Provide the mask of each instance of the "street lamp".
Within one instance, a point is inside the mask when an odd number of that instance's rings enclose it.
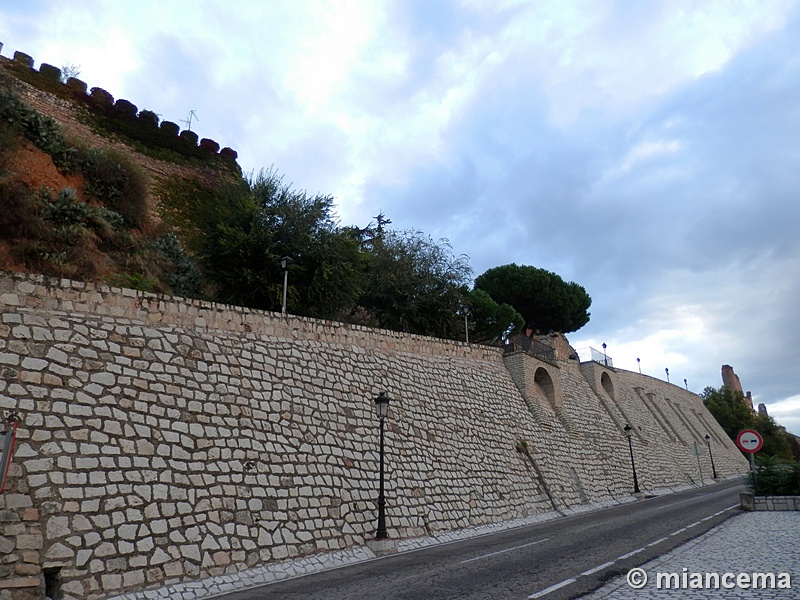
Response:
[[[470,315],[471,310],[470,306],[466,304],[462,304],[462,312],[464,316],[465,330],[465,341],[468,345],[469,343],[468,317],[469,313]]]
[[[639,373],[641,374],[641,364],[640,358],[638,358],[636,359]]]
[[[712,470],[712,475],[714,479],[717,479],[717,473],[716,471],[712,453],[710,443],[711,438],[709,434],[705,434],[705,438],[709,452],[711,462]]]
[[[388,414],[389,398],[383,391],[374,400],[375,404],[376,414],[380,420],[380,477],[378,501],[378,520],[375,538],[379,540],[389,538],[386,530],[385,509],[384,480],[384,428],[385,420]]]
[[[634,486],[634,493],[640,493],[640,489],[639,487],[633,452],[632,447],[632,438],[633,428],[627,423],[624,428],[625,433],[628,439],[630,455],[632,467]]]
[[[669,384],[669,369],[667,368],[665,368],[666,378],[666,379]]]
[[[282,316],[286,316],[287,312],[287,301],[288,279],[288,269],[289,265],[293,262],[292,258],[288,256],[284,256],[281,260],[281,266],[284,272],[283,298],[282,299]]]
[[[608,361],[606,351],[607,346],[605,342],[603,342],[602,345],[603,350],[604,354],[604,363],[607,368],[608,366]]]
[[[688,383],[686,378],[684,380],[685,388],[688,392]]]

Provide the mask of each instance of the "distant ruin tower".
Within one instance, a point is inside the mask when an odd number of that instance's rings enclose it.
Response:
[[[730,365],[722,365],[721,372],[723,384],[723,388],[727,388],[733,392],[737,392],[742,393],[751,410],[753,409],[753,405],[752,396],[750,391],[744,394],[738,375],[736,375],[733,369]]]
[[[769,416],[768,415],[767,408],[765,404],[761,402],[758,406],[758,411],[759,415]]]

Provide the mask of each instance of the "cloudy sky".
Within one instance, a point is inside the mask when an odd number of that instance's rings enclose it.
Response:
[[[18,50],[53,65],[77,65],[84,81],[180,124],[195,110],[194,131],[238,151],[240,163],[247,173],[274,166],[296,188],[335,196],[341,223],[364,226],[382,210],[398,229],[416,229],[450,241],[456,253],[468,255],[476,276],[491,267],[513,262],[545,268],[584,286],[593,298],[591,323],[569,336],[574,348],[607,346],[615,366],[650,374],[699,391],[721,385],[720,365],[731,364],[755,399],[792,432],[800,434],[800,121],[800,2],[793,0],[558,0],[327,0],[193,1],[185,0],[0,0],[0,38],[6,58]]]

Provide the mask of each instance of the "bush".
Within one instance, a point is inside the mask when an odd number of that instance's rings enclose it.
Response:
[[[0,120],[6,121],[16,132],[22,135],[41,149],[49,154],[58,168],[63,172],[69,172],[75,168],[77,164],[74,154],[75,150],[63,139],[60,126],[51,118],[43,115],[28,106],[11,93],[0,89]]]
[[[128,288],[146,292],[153,292],[157,283],[155,280],[148,278],[141,273],[134,273],[130,274],[124,273],[112,273],[104,279],[110,286],[122,288]]]
[[[0,221],[0,239],[11,241],[40,237],[43,233],[42,221],[38,216],[39,200],[29,189],[21,183],[4,178],[0,182]]]
[[[773,457],[768,457],[760,461],[755,472],[748,475],[747,485],[756,495],[767,496],[789,496],[800,495],[800,463],[793,463]]]
[[[81,166],[85,176],[87,193],[120,215],[129,227],[143,229],[148,225],[147,204],[147,189],[144,175],[127,157],[118,152],[95,149],[82,151]]]
[[[162,252],[171,265],[166,274],[168,284],[174,294],[184,297],[202,298],[203,278],[197,265],[186,253],[177,236],[172,232],[156,240],[154,244],[155,248]]]

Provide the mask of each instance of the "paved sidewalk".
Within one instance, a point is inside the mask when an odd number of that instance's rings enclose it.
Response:
[[[701,536],[641,566],[648,578],[646,586],[635,590],[628,584],[626,576],[616,578],[600,589],[582,597],[582,600],[600,600],[699,599],[800,599],[800,512],[782,512],[762,511],[736,515]],[[744,589],[736,586],[737,574],[774,573],[776,589]],[[702,584],[705,584],[706,573],[717,573],[720,579],[718,589],[692,589],[692,573],[702,573]],[[657,573],[676,573],[678,577],[669,589],[657,587]],[[789,573],[792,589],[777,589],[785,579],[778,576],[782,573]],[[682,587],[685,568],[688,587]],[[726,582],[735,585],[731,590],[722,584]],[[725,573],[732,573],[734,577],[723,578]],[[675,589],[677,583],[681,588]]]

